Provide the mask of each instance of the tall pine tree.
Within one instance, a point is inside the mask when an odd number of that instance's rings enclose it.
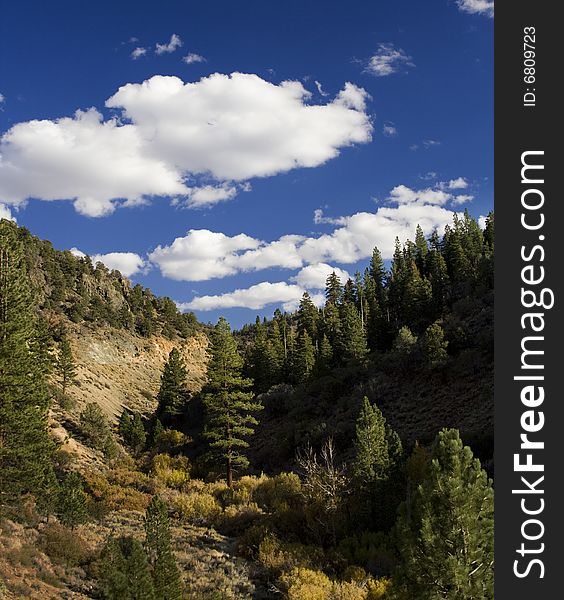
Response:
[[[213,331],[211,342],[211,359],[208,365],[208,381],[204,391],[204,399],[207,415],[205,434],[213,454],[221,460],[225,466],[228,486],[232,486],[234,469],[247,467],[249,462],[242,451],[249,445],[245,438],[251,435],[254,431],[253,427],[258,423],[253,413],[263,408],[260,403],[253,401],[253,394],[248,391],[252,385],[252,381],[242,376],[243,361],[239,353],[228,322],[221,316]]]
[[[32,292],[26,272],[23,248],[18,239],[18,230],[14,223],[0,219],[0,504],[16,502],[25,492],[36,496],[38,504],[46,506],[56,484],[52,463],[54,446],[48,435],[48,412],[50,400],[45,381],[50,365],[40,333],[40,329]]]
[[[179,351],[174,347],[169,354],[168,360],[164,367],[159,391],[157,395],[158,406],[156,413],[156,417],[164,423],[170,422],[175,417],[182,413],[186,403],[188,395],[186,385],[187,373],[185,363]]]
[[[403,599],[434,600],[438,598],[449,600],[493,600],[493,492],[492,483],[469,447],[464,447],[457,431],[445,429],[439,433],[435,441],[432,457],[421,482],[414,494],[401,509],[396,528],[397,540],[401,561],[399,570],[394,579],[396,586],[396,597]]]

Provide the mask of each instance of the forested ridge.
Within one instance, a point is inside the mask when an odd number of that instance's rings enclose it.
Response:
[[[223,317],[214,327],[199,324],[193,315],[181,315],[169,298],[160,298],[100,264],[58,250],[7,220],[0,221],[0,549],[0,597],[154,599],[287,598],[291,600],[493,599],[493,392],[493,282],[494,218],[489,215],[482,230],[467,212],[443,232],[426,238],[418,226],[414,241],[398,241],[389,267],[376,247],[367,269],[345,282],[332,273],[327,280],[324,305],[318,308],[306,292],[296,313],[279,312],[233,332]],[[96,401],[80,404],[74,394],[81,383],[71,334],[74,323],[103,329],[111,344],[111,332],[124,330],[148,339],[158,334],[173,343],[149,410],[134,411],[125,400],[119,420],[109,419]],[[187,387],[190,369],[179,350],[185,339],[204,334],[210,339],[202,390]],[[52,422],[62,417],[67,437],[54,439]]]

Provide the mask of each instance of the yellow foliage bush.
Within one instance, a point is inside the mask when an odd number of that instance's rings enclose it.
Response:
[[[383,578],[377,579],[370,578],[367,583],[368,594],[366,600],[379,600],[385,597],[386,592],[388,591],[391,586],[392,581],[388,578],[384,577]]]
[[[294,473],[281,473],[273,477],[268,477],[263,475],[258,479],[253,498],[264,510],[273,511],[292,509],[302,504],[301,482],[299,476]]]
[[[203,525],[208,526],[216,524],[221,515],[222,510],[219,504],[213,495],[205,492],[201,493],[196,492],[188,494],[182,493],[172,498],[172,507],[178,517],[195,525]]]
[[[331,594],[334,586],[330,579],[323,572],[305,568],[295,567],[289,572],[284,574],[280,577],[280,581],[287,591],[287,596],[288,600],[330,600]]]
[[[177,489],[181,488],[190,478],[190,467],[188,459],[184,456],[172,457],[167,454],[157,454],[153,459],[151,473],[155,478],[166,486]]]
[[[227,535],[234,536],[241,534],[255,524],[263,515],[262,511],[256,503],[252,502],[246,505],[231,505],[226,507],[222,515],[220,526],[221,532]]]
[[[143,511],[147,508],[152,495],[144,493],[132,488],[112,483],[102,475],[97,473],[85,473],[84,478],[86,485],[86,491],[88,491],[96,504],[102,505],[104,511],[124,510]]]
[[[290,571],[296,568],[308,568],[319,564],[323,559],[323,553],[321,549],[312,546],[308,546],[298,543],[289,543],[281,541],[273,534],[267,534],[259,544],[257,558],[258,561],[267,572],[268,576],[272,579],[277,578],[281,573]]]
[[[332,600],[367,600],[368,596],[368,592],[361,582],[339,582],[333,584],[333,588],[329,597]]]
[[[165,429],[159,433],[155,441],[155,445],[158,450],[162,452],[173,450],[191,441],[189,437],[179,431],[171,429]]]

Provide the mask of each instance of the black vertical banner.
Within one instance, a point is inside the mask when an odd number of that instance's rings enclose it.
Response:
[[[561,335],[563,260],[564,233],[559,218],[564,197],[557,189],[564,174],[563,153],[560,148],[562,108],[556,113],[557,85],[561,76],[562,41],[564,37],[556,12],[560,5],[550,1],[497,0],[495,6],[495,210],[496,215],[495,402],[495,596],[497,600],[539,599],[561,597],[564,494],[564,401],[561,381],[564,369]]]

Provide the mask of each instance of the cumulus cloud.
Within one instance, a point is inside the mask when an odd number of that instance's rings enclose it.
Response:
[[[182,61],[187,64],[201,63],[206,62],[206,58],[204,56],[194,53],[188,53],[187,55],[182,58]]]
[[[217,295],[208,295],[194,298],[190,303],[178,303],[180,310],[199,310],[204,311],[239,307],[257,310],[269,305],[282,303],[284,310],[291,311],[296,309],[305,290],[298,285],[281,282],[262,282],[248,288],[236,290],[228,293]],[[320,305],[323,301],[323,295],[317,295],[312,298],[316,304]]]
[[[96,254],[91,257],[93,263],[101,262],[107,267],[112,270],[119,270],[125,277],[129,277],[143,271],[146,267],[145,261],[137,254],[130,252],[113,252],[105,254]]]
[[[471,14],[481,14],[491,18],[493,18],[494,14],[494,0],[457,0],[457,4],[460,11],[465,12]]]
[[[449,181],[446,185],[450,190],[462,189],[466,189],[469,185],[467,180],[463,177],[459,177],[457,178]]]
[[[181,38],[176,34],[172,34],[169,43],[157,43],[155,49],[155,53],[158,55],[170,53],[174,52],[183,45]]]
[[[147,49],[143,47],[136,47],[131,53],[130,55],[133,60],[136,60],[142,56],[146,55],[147,53]]]
[[[319,208],[320,209],[315,209],[314,214],[314,224],[331,224],[335,225],[344,224],[347,219],[344,217],[335,217],[337,218],[329,217],[325,217],[323,209]]]
[[[169,246],[158,246],[149,256],[149,260],[159,268],[165,277],[185,281],[201,281],[229,276],[242,272],[258,271],[270,268],[291,269],[302,269],[301,279],[296,281],[305,286],[308,277],[312,281],[315,273],[326,274],[329,263],[352,264],[371,256],[374,247],[378,246],[385,260],[393,256],[395,238],[399,237],[402,241],[413,237],[416,225],[420,224],[426,235],[437,229],[442,232],[446,224],[452,221],[452,210],[446,207],[449,202],[454,205],[455,196],[448,192],[437,188],[427,188],[417,191],[401,184],[390,191],[387,206],[381,206],[374,212],[361,212],[331,220],[324,218],[321,210],[316,211],[317,223],[331,223],[335,225],[334,231],[319,236],[285,235],[274,241],[263,241],[244,234],[233,236],[207,230],[190,230],[185,236],[176,238]]]
[[[346,282],[351,277],[348,272],[340,268],[331,266],[325,263],[318,263],[316,264],[308,265],[300,270],[297,275],[292,277],[291,280],[295,282],[303,288],[310,289],[320,290],[325,288],[327,277],[334,272],[339,277],[342,282]]]
[[[5,219],[9,220],[16,221],[16,220],[12,215],[11,211],[9,207],[3,204],[0,204],[0,219]]]
[[[46,200],[72,200],[80,213],[94,217],[110,214],[121,201],[129,205],[139,204],[152,196],[182,197],[195,207],[232,198],[234,182],[246,190],[250,178],[271,176],[300,167],[316,167],[337,156],[342,148],[371,141],[372,125],[365,111],[369,95],[362,89],[348,82],[333,100],[325,104],[310,104],[311,94],[297,81],[286,81],[276,85],[251,74],[234,73],[230,75],[214,74],[193,83],[185,83],[177,77],[155,76],[140,84],[126,84],[105,103],[107,107],[121,111],[121,115],[107,120],[94,108],[57,120],[35,120],[16,124],[0,138],[0,202],[17,205],[30,198]],[[197,183],[192,188],[185,184],[188,178]],[[205,186],[198,185],[198,178],[206,179]]]
[[[369,60],[365,68],[365,72],[377,77],[381,77],[388,76],[397,72],[406,67],[414,67],[411,57],[407,55],[403,49],[394,47],[394,44],[380,43],[376,52]]]

